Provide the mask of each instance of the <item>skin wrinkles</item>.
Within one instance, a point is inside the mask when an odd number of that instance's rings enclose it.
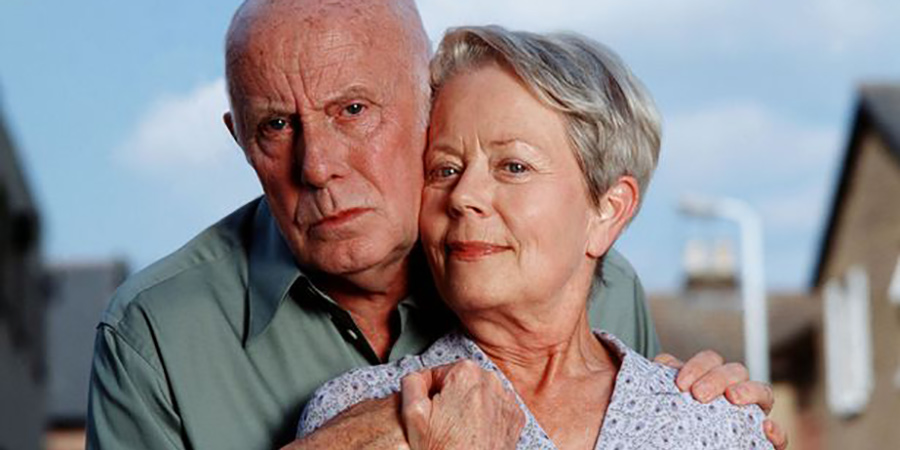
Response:
[[[329,2],[319,11],[301,8],[311,2],[272,2],[264,8],[249,6],[245,17],[236,18],[229,36],[228,71],[233,116],[225,118],[260,179],[278,225],[301,266],[327,277],[341,275],[342,283],[322,282],[323,286],[335,286],[329,293],[338,300],[342,284],[355,291],[402,298],[406,288],[406,258],[417,237],[416,223],[423,180],[421,155],[424,147],[425,123],[422,112],[425,66],[415,67],[428,56],[407,47],[415,39],[406,35],[415,28],[399,21],[407,16],[395,11],[397,2],[351,2],[362,5],[355,11],[344,2]],[[365,14],[379,14],[387,19],[374,21]]]
[[[376,353],[384,358],[392,343],[388,318],[406,292],[407,254],[415,241],[420,189],[425,181],[422,162],[429,101],[428,72],[429,45],[412,0],[365,0],[343,1],[311,0],[252,0],[242,7],[231,26],[226,51],[228,89],[232,110],[224,119],[259,177],[277,224],[300,265],[319,287],[350,312]],[[312,233],[316,221],[361,205],[373,210],[328,233]],[[342,102],[367,100],[362,116],[370,121],[342,117]],[[522,329],[539,330],[539,321],[520,321]],[[372,96],[357,99],[351,87]],[[507,358],[523,366],[530,361]],[[545,315],[560,311],[545,307]]]
[[[560,448],[586,447],[596,441],[603,415],[586,415],[559,411],[606,410],[619,364],[590,331],[586,304],[597,260],[609,249],[633,209],[630,204],[610,199],[608,192],[596,207],[591,199],[561,116],[537,100],[519,79],[498,64],[490,63],[457,75],[445,83],[435,101],[430,132],[431,143],[425,156],[427,177],[420,220],[422,240],[439,292],[477,343],[508,376],[531,411]],[[508,250],[460,257],[452,244],[459,241],[476,241],[507,246]],[[608,215],[610,208],[620,212]]]
[[[436,111],[432,131],[433,143],[426,158],[430,176],[435,165],[441,167],[440,162],[449,156],[453,163],[461,166],[465,163],[472,167],[490,167],[484,170],[466,170],[452,179],[453,185],[438,183],[431,179],[426,187],[423,203],[427,203],[431,193],[441,201],[451,202],[455,196],[459,202],[470,202],[480,210],[477,216],[486,220],[456,220],[441,240],[470,240],[492,242],[512,247],[512,252],[522,266],[537,267],[546,263],[543,256],[531,250],[538,247],[527,241],[533,238],[525,234],[518,236],[505,230],[500,220],[489,220],[509,213],[519,215],[526,213],[530,214],[526,220],[530,225],[545,224],[551,216],[533,208],[522,207],[508,208],[491,207],[490,203],[528,205],[527,194],[558,185],[559,174],[548,167],[547,157],[534,157],[538,149],[563,142],[564,152],[571,152],[564,140],[557,139],[555,144],[547,144],[564,135],[561,121],[555,115],[549,118],[557,121],[556,136],[549,136],[544,127],[529,127],[529,138],[516,138],[520,141],[537,144],[508,146],[482,146],[481,141],[498,142],[511,141],[507,129],[523,129],[522,125],[518,125],[520,105],[514,104],[503,106],[511,112],[501,117],[490,116],[492,120],[480,120],[472,125],[473,131],[451,128],[460,123],[465,123],[462,117],[478,117],[476,112],[483,109],[488,101],[479,102],[475,95],[484,95],[484,90],[474,93],[461,91],[452,103],[459,105],[473,104],[477,106],[459,112],[455,115],[442,119]],[[504,173],[501,164],[508,160],[523,161],[530,169],[523,179]],[[442,245],[427,247],[435,264],[435,273],[446,269]],[[582,196],[585,188],[580,183],[570,186],[570,191],[562,193],[563,198]],[[580,172],[574,159],[566,168],[580,181]],[[575,224],[584,224],[587,219],[583,217],[561,224],[562,230]],[[510,184],[521,184],[526,180],[533,180],[517,191],[501,187]],[[497,283],[473,282],[467,278],[467,282],[485,288]],[[442,112],[441,95],[434,107]],[[463,136],[474,136],[471,142],[463,142]],[[448,195],[444,191],[451,187],[458,188]],[[490,184],[488,172],[498,181]],[[464,189],[471,182],[475,188]],[[429,227],[423,220],[422,229]]]

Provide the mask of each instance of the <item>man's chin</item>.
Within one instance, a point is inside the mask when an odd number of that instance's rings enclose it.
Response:
[[[338,242],[316,243],[307,244],[302,253],[306,257],[299,260],[302,269],[310,270],[330,276],[343,277],[350,277],[372,271],[379,271],[388,269],[393,265],[400,262],[408,255],[408,250],[401,256],[391,249],[364,238],[342,240]]]

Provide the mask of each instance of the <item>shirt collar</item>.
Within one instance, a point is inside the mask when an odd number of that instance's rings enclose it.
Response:
[[[280,306],[297,280],[303,276],[271,213],[268,203],[264,196],[255,214],[253,221],[248,270],[249,326],[245,344],[266,329]]]

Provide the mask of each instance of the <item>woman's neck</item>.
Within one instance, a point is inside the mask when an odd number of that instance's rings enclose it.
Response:
[[[540,395],[544,388],[562,380],[582,378],[600,372],[616,371],[617,363],[610,353],[596,337],[590,328],[585,300],[577,301],[503,308],[503,311],[479,312],[469,317],[465,314],[460,315],[461,321],[473,339],[514,384],[522,396]]]
[[[600,342],[590,329],[585,305],[582,301],[580,314],[559,309],[542,317],[536,316],[531,320],[509,318],[493,320],[463,322],[474,340],[509,379],[522,400],[558,448],[594,448],[612,393],[619,364],[618,358]],[[562,326],[567,320],[575,323]]]

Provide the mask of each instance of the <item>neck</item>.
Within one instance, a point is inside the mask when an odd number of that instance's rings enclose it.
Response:
[[[551,319],[547,316],[534,321],[515,319],[507,322],[486,320],[475,323],[466,322],[466,328],[477,343],[510,380],[523,397],[540,396],[546,387],[554,385],[558,380],[588,377],[596,373],[615,369],[615,363],[608,351],[594,335],[589,324],[585,307],[582,312],[567,320],[560,317]],[[565,326],[555,325],[551,322],[570,322]]]
[[[588,271],[545,298],[536,297],[516,299],[490,309],[467,313],[458,311],[462,323],[475,341],[508,378],[523,401],[558,448],[593,448],[614,388],[619,361],[594,335],[589,325],[586,301],[594,271]]]
[[[511,302],[487,311],[456,311],[465,328],[475,341],[514,384],[519,392],[527,396],[530,392],[538,396],[543,387],[551,385],[559,378],[578,378],[588,376],[599,371],[615,370],[615,362],[609,352],[593,333],[589,323],[586,303],[593,276],[591,272],[564,287],[554,296],[543,299]]]
[[[398,303],[409,294],[409,259],[405,258],[395,264],[348,275],[337,276],[319,273],[310,276],[318,288],[328,295],[339,305],[348,312],[375,352],[382,360],[386,359],[400,331],[393,325]]]

